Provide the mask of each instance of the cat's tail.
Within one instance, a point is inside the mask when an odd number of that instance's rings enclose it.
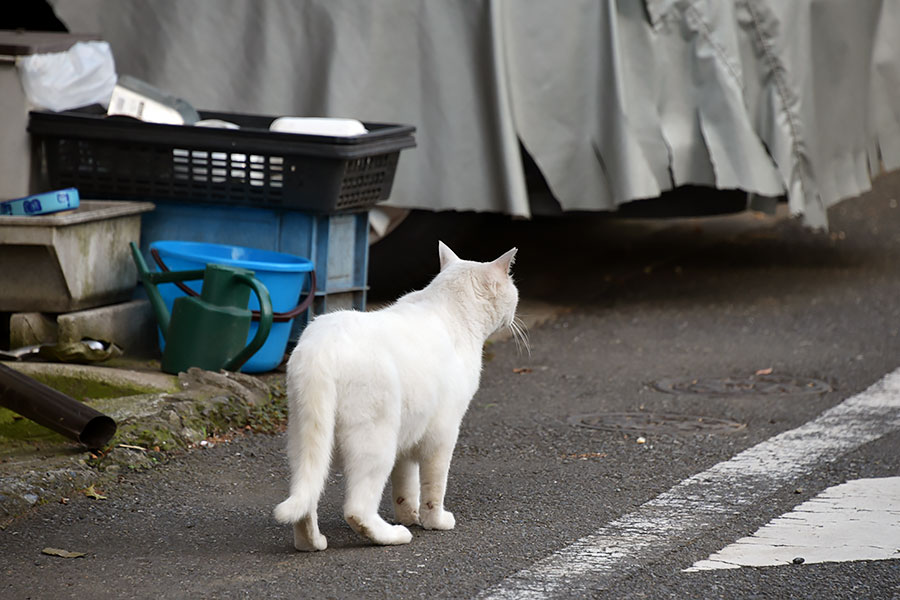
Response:
[[[305,357],[299,352],[293,352],[288,365],[289,420],[288,425],[288,454],[290,467],[292,472],[289,498],[277,505],[274,511],[275,520],[285,524],[297,523],[310,514],[314,514],[328,475],[333,444],[336,407],[336,388],[333,378],[326,375],[327,370],[315,364],[315,354],[310,358]]]

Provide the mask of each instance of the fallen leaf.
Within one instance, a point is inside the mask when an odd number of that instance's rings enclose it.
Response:
[[[66,505],[69,503],[70,499],[67,497],[61,497],[59,501],[62,504]]]
[[[772,374],[773,370],[774,369],[770,367],[763,369],[757,370],[755,374],[759,376],[760,375],[767,375]]]
[[[86,553],[80,552],[74,552],[56,548],[47,547],[42,549],[42,554],[66,558],[78,558],[86,556]]]
[[[523,367],[521,368],[515,368],[511,371],[516,374],[523,374],[532,373],[533,370],[531,368]]]
[[[594,458],[604,458],[607,456],[606,453],[589,452],[585,453],[574,453],[565,455],[564,457],[573,459],[586,460]]]
[[[89,498],[97,500],[103,500],[107,499],[107,496],[100,494],[95,488],[93,484],[84,490],[84,494]]]

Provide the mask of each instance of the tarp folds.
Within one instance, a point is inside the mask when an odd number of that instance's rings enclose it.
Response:
[[[355,0],[145,2],[141,0],[55,0],[56,12],[73,32],[98,32],[112,45],[119,72],[142,78],[203,108],[274,115],[335,116],[416,124],[418,149],[403,156],[389,204],[397,207],[491,211],[526,216],[530,213],[519,146],[527,148],[564,210],[612,210],[624,203],[689,183],[742,190],[765,196],[787,194],[791,211],[813,226],[827,226],[827,208],[842,199],[863,193],[880,170],[900,168],[900,8],[895,0],[836,2],[829,0],[570,0],[561,3],[542,0],[382,0],[368,3]]]

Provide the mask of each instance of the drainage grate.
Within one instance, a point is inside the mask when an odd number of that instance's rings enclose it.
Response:
[[[727,433],[743,429],[746,425],[734,421],[702,416],[662,413],[634,412],[620,412],[616,413],[604,413],[573,416],[569,418],[569,423],[576,426],[608,431],[662,432],[667,433]]]
[[[744,377],[664,379],[657,381],[652,385],[659,391],[678,394],[691,394],[717,396],[728,395],[778,395],[821,394],[831,391],[832,387],[824,381],[813,379],[795,377],[783,374],[768,374],[766,375],[752,375]]]

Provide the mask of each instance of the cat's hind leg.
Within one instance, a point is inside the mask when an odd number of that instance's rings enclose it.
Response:
[[[419,501],[419,467],[417,461],[405,456],[399,456],[391,474],[392,502],[396,521],[407,526],[420,524],[418,511]]]
[[[342,441],[342,452],[344,456],[344,472],[346,484],[346,496],[344,508],[344,519],[358,533],[379,545],[395,545],[409,543],[413,536],[404,525],[391,525],[379,516],[378,509],[384,489],[393,467],[396,455],[396,437],[388,440],[386,435],[377,435],[379,431],[357,431],[350,435],[346,435]]]

